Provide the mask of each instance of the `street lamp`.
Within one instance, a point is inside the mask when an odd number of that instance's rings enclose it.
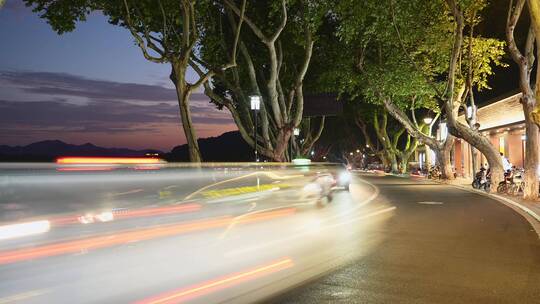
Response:
[[[254,123],[255,121],[254,130],[254,144],[255,162],[259,161],[258,157],[257,146],[257,111],[260,110],[261,96],[255,95],[251,95],[250,98],[251,109],[254,113]]]
[[[293,136],[290,137],[289,145],[290,155],[290,160],[292,161],[294,157],[293,156],[293,147],[295,143],[296,137],[300,135],[300,130],[298,127],[294,127],[293,130]]]
[[[432,120],[433,122],[433,118],[428,116],[424,118],[423,119],[424,123],[429,124],[427,125],[431,124]]]
[[[466,110],[467,114],[467,118],[472,119],[473,117],[474,111],[476,110],[476,106],[468,106]]]
[[[439,125],[439,140],[443,141],[446,140],[446,139],[448,135],[448,130],[447,123],[445,122],[441,122]]]
[[[360,150],[358,149],[357,148],[356,153],[360,153]]]

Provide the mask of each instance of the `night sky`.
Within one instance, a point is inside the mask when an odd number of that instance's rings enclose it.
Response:
[[[58,35],[42,20],[19,0],[8,0],[0,15],[0,144],[21,145],[48,139],[58,139],[75,144],[91,143],[105,147],[154,148],[167,151],[174,146],[185,143],[185,139],[181,128],[175,92],[168,77],[170,69],[168,64],[157,64],[146,61],[127,30],[108,24],[106,18],[98,14],[91,15],[86,22],[81,23],[74,32]],[[236,128],[228,112],[215,109],[204,94],[199,93],[192,96],[192,107],[194,119],[199,138],[214,136]],[[505,61],[511,65],[506,68],[498,68],[490,83],[493,89],[477,94],[477,102],[482,105],[496,97],[517,89],[517,69],[508,54]],[[494,0],[484,13],[485,22],[479,27],[483,35],[503,39],[507,5],[507,0]],[[194,81],[195,75],[191,72],[190,78]],[[524,30],[518,30],[518,41],[520,34]]]
[[[145,60],[127,30],[107,24],[106,17],[94,13],[73,32],[58,36],[50,27],[19,0],[9,0],[0,12],[0,137],[0,144],[21,145],[48,139],[59,139],[69,143],[80,144],[88,142],[105,147],[154,148],[167,151],[174,146],[185,143],[185,139],[181,128],[175,91],[168,77],[170,70],[169,65],[152,63]],[[199,93],[192,96],[192,110],[199,137],[215,136],[236,128],[228,112],[214,109],[204,94]],[[196,76],[192,73],[191,80]]]

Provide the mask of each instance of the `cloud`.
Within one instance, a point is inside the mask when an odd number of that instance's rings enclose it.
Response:
[[[177,102],[176,90],[158,85],[152,85],[132,83],[126,83],[111,81],[92,79],[70,74],[63,73],[43,72],[21,71],[0,71],[0,81],[16,86],[25,93],[53,96],[84,97],[90,99],[118,100],[129,101],[162,102]],[[191,100],[196,102],[209,101],[208,97],[201,93],[193,93]]]
[[[137,105],[125,102],[115,101],[94,101],[81,105],[76,105],[57,99],[58,100],[18,102],[0,100],[0,126],[5,127],[16,124],[24,124],[39,127],[49,127],[53,126],[70,128],[77,127],[85,129],[112,131],[114,126],[127,126],[154,123],[171,123],[175,124],[180,121],[177,107],[166,103],[162,103],[151,105]],[[223,124],[230,123],[231,119],[222,113],[208,112],[206,108],[194,106],[193,111],[194,123],[207,124]]]
[[[0,144],[21,144],[22,139],[26,142],[47,139],[74,139],[82,141],[98,141],[102,143],[121,141],[127,147],[142,147],[149,138],[155,136],[155,148],[168,148],[185,142],[180,123],[180,119],[175,90],[161,86],[90,79],[70,74],[43,72],[0,71],[0,84],[5,88],[4,93],[0,92]],[[229,113],[215,108],[204,94],[197,93],[192,96],[191,108],[193,121],[201,137],[214,136],[236,128]],[[137,141],[137,133],[144,137],[144,141],[130,144],[130,140]]]

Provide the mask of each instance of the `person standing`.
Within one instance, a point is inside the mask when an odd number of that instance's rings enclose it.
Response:
[[[512,165],[509,161],[503,154],[502,152],[500,153],[503,166],[503,168],[505,172],[512,169]]]

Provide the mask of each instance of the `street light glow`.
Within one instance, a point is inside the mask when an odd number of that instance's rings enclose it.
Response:
[[[260,110],[260,107],[261,97],[257,95],[252,95],[251,97],[250,95],[251,110]]]

